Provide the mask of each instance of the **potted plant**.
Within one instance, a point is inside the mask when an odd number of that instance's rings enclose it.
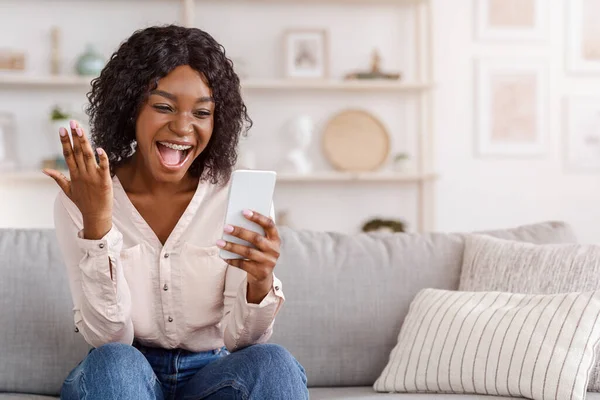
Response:
[[[394,171],[399,172],[405,172],[406,170],[407,165],[410,159],[410,157],[407,153],[401,152],[394,155],[392,161],[392,167]]]
[[[69,113],[67,112],[61,107],[57,105],[52,108],[50,115],[51,128],[51,140],[53,152],[53,156],[62,156],[62,146],[59,139],[59,128],[64,127],[70,134],[70,121],[74,117]]]

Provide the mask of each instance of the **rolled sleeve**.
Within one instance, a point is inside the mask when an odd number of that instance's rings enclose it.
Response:
[[[83,235],[83,230],[80,230],[77,235],[77,242],[80,248],[86,252],[92,257],[101,256],[111,256],[115,257],[119,255],[121,251],[123,242],[123,236],[113,225],[108,233],[100,239],[96,240],[85,239]]]
[[[232,318],[228,327],[229,339],[226,344],[230,351],[235,351],[251,345],[267,342],[272,334],[273,324],[278,313],[285,300],[281,281],[273,276],[273,284],[271,290],[259,304],[249,304],[247,301],[247,279],[244,279],[240,285],[236,298],[232,314]]]
[[[133,327],[131,317],[131,294],[121,267],[120,254],[123,243],[123,236],[115,226],[102,238],[98,240],[83,239],[81,216],[76,207],[64,194],[60,193],[55,202],[55,226],[58,241],[67,269],[73,304],[74,320],[76,327],[90,345],[97,347],[103,344],[113,342],[131,343],[133,339]]]
[[[113,226],[109,232],[102,238],[97,240],[83,239],[83,230],[80,230],[77,235],[77,244],[84,254],[83,258],[79,264],[81,270],[83,287],[85,293],[93,298],[103,299],[106,303],[108,315],[114,315],[116,302],[117,304],[119,300],[118,291],[119,282],[123,282],[124,278],[118,260],[122,248],[123,240],[122,234]]]

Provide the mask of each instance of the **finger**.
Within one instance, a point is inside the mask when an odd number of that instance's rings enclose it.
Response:
[[[43,169],[43,173],[55,180],[56,182],[66,195],[70,197],[71,193],[71,184],[69,180],[65,175],[58,171],[49,169]]]
[[[266,252],[274,250],[273,246],[268,239],[264,236],[260,234],[238,226],[226,225],[224,228],[224,232],[228,234],[239,238],[251,243],[255,246],[261,251]]]
[[[97,148],[96,151],[98,155],[99,161],[99,167],[101,171],[107,174],[110,174],[110,167],[108,157],[105,151],[101,148]]]
[[[261,263],[269,261],[267,255],[261,251],[247,246],[222,240],[217,240],[217,246],[225,250],[236,254],[241,256],[245,259]]]
[[[94,151],[83,129],[79,123],[76,123],[76,129],[77,137],[82,149],[83,158],[87,171],[95,171],[98,167],[94,153]]]
[[[227,264],[245,271],[251,276],[257,280],[262,281],[272,275],[272,269],[263,267],[257,263],[252,261],[247,260],[235,259],[228,259],[230,260],[225,260]]]
[[[224,261],[227,263],[227,264],[245,271],[249,274],[253,276],[255,276],[257,270],[257,266],[255,262],[247,260],[239,259],[229,259]]]
[[[73,148],[67,131],[64,127],[59,128],[59,133],[63,151],[63,155],[71,176],[74,176],[78,171],[78,167],[76,162],[74,156]]]
[[[272,240],[279,242],[280,239],[278,231],[275,223],[272,219],[261,214],[250,210],[244,210],[243,214],[247,219],[256,223],[264,229],[266,237]]]
[[[79,135],[82,135],[82,130],[77,131],[78,125],[75,120],[71,120],[70,125],[73,142],[73,152],[76,163],[80,171],[87,171],[86,165],[83,154],[82,146],[82,142]]]

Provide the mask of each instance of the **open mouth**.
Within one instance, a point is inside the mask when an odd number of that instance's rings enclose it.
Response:
[[[168,168],[172,169],[181,167],[186,162],[188,157],[191,153],[192,145],[181,145],[168,142],[157,142],[157,148],[163,165]]]

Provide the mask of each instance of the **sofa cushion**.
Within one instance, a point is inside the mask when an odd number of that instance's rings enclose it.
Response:
[[[0,258],[2,278],[0,284],[0,349],[2,355],[0,363],[0,392],[18,392],[57,395],[61,385],[71,369],[87,354],[88,346],[79,334],[74,332],[71,298],[65,268],[52,230],[0,230]]]
[[[340,387],[338,388],[313,388],[309,389],[310,399],[313,400],[464,400],[503,400],[518,399],[511,397],[501,397],[495,396],[473,395],[441,394],[432,394],[428,393],[424,394],[390,393],[376,393],[372,387]],[[588,396],[588,400],[594,399],[594,397]]]
[[[498,292],[471,292],[424,289],[415,297],[398,338],[398,343],[391,354],[389,362],[373,387],[379,392],[473,393],[523,397],[535,399],[561,399],[584,400],[589,371],[594,362],[594,346],[600,339],[600,328],[597,324],[600,316],[600,291],[539,295]]]
[[[398,233],[394,234],[366,234],[350,235],[282,229],[282,254],[275,272],[285,285],[286,303],[276,319],[272,341],[281,344],[291,351],[306,369],[310,386],[371,386],[385,366],[411,302],[418,291],[424,288],[457,290],[466,234],[449,234],[441,233],[419,234]],[[488,233],[497,237],[537,243],[575,242],[575,238],[570,228],[564,223],[548,222]]]
[[[560,244],[537,245],[499,239],[481,235],[471,235],[466,242],[459,289],[467,291],[506,291],[518,293],[546,294],[555,293],[600,290],[600,245]],[[595,365],[592,369],[589,377],[588,390],[600,392],[600,347],[598,347]]]

